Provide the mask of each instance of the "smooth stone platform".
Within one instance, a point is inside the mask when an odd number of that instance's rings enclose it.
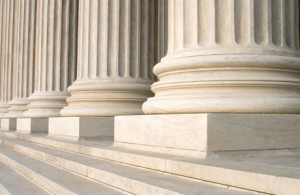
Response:
[[[1,121],[1,129],[4,130],[16,130],[16,119],[14,118],[2,118]]]
[[[300,148],[300,115],[258,114],[176,114],[172,115],[152,115],[130,116],[117,116],[115,119],[115,145],[120,146],[152,151],[159,151],[171,154],[198,157],[205,157],[209,152],[222,151],[249,150],[289,149],[296,148]]]
[[[108,137],[112,137],[114,134],[114,117],[51,117],[53,118],[49,118],[49,136],[53,136],[55,137],[57,136],[65,138],[74,139],[87,138]]]
[[[17,126],[16,128],[18,132],[26,133],[43,132],[47,132],[48,130],[48,123],[49,119],[47,118],[18,118],[17,121]]]

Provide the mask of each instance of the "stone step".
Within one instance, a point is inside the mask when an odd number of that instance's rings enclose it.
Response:
[[[271,163],[253,163],[241,160],[230,160],[222,158],[210,159],[194,159],[142,151],[126,149],[112,146],[113,142],[108,140],[86,141],[70,141],[51,138],[44,135],[28,135],[10,132],[0,131],[0,136],[2,136],[44,145],[66,151],[82,154],[89,156],[105,159],[116,162],[123,163],[133,166],[141,167],[162,172],[216,183],[265,193],[276,194],[293,194],[298,195],[300,190],[300,176],[299,167],[272,166]]]
[[[44,146],[20,140],[11,140],[4,137],[2,144],[15,150],[34,157],[84,176],[115,187],[134,194],[252,194],[242,190],[232,189],[227,186],[218,185],[206,182],[182,178],[172,175],[160,173],[155,171],[138,168],[106,160],[94,158],[79,154],[67,152]]]
[[[53,166],[30,157],[3,146],[0,146],[0,160],[8,166],[16,170],[29,179],[34,182],[38,184],[49,191],[54,194],[80,194],[84,195],[89,194],[123,194],[118,191],[97,182],[90,180],[84,178],[57,167]],[[20,186],[19,190],[22,190],[26,188],[26,186]]]
[[[31,195],[35,194],[42,195],[50,194],[51,193],[47,192],[40,187],[36,184],[33,183],[19,173],[9,167],[1,162],[0,163],[0,194],[5,195],[14,194]]]

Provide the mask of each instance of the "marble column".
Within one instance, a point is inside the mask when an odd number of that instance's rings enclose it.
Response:
[[[154,72],[160,80],[152,85],[152,90],[155,94],[154,98],[149,98],[143,106],[143,111],[147,114],[192,113],[300,113],[300,66],[298,0],[293,0],[175,0],[169,2],[169,32],[168,55],[154,68]]]
[[[155,80],[152,70],[153,66],[156,62],[156,54],[157,50],[155,41],[156,27],[155,17],[157,1],[139,0],[79,0],[78,58],[77,80],[67,89],[71,93],[71,97],[67,99],[68,106],[61,111],[61,116],[109,116],[133,114],[142,114],[141,105],[151,95],[150,86]]]
[[[5,9],[5,4],[4,0],[0,0],[0,117],[4,117],[3,116],[6,110],[5,109],[6,107],[3,96],[4,91],[3,82],[3,75],[2,73],[4,69],[3,58],[4,52],[3,48],[3,44],[5,41],[3,34],[5,22],[5,14],[4,14],[6,10]]]
[[[14,43],[13,64],[14,68],[13,75],[13,88],[14,92],[13,94],[13,98],[9,104],[10,105],[9,112],[6,116],[11,117],[22,117],[24,111],[26,111],[28,102],[27,97],[32,94],[33,88],[33,75],[34,65],[33,61],[34,53],[34,34],[35,30],[34,26],[35,22],[35,0],[15,0],[16,4],[18,4],[18,9],[14,10],[18,13],[14,27]]]
[[[66,104],[66,99],[69,95],[67,88],[75,78],[76,61],[74,60],[76,55],[74,51],[76,36],[76,27],[75,22],[76,18],[77,4],[77,0],[37,0],[36,16],[35,55],[35,77],[34,81],[35,85],[33,94],[28,98],[29,102],[28,109],[23,116],[28,117],[45,117],[60,116],[59,112]]]
[[[10,117],[14,115],[14,107],[11,111],[11,102],[13,102],[16,94],[17,86],[16,87],[19,72],[18,69],[19,62],[22,63],[22,59],[21,57],[23,53],[22,52],[22,46],[21,48],[22,43],[23,33],[21,29],[21,24],[23,27],[23,23],[20,18],[24,18],[24,3],[20,0],[14,0],[14,5],[15,3],[14,10],[14,16],[13,31],[14,31],[12,35],[13,36],[12,43],[13,44],[12,51],[12,89],[11,87],[12,93],[12,99],[9,103],[10,107],[9,106],[8,113],[4,116],[9,117]]]
[[[2,8],[3,12],[1,13],[2,15],[1,34],[1,63],[1,92],[0,113],[0,117],[4,117],[8,110],[9,105],[8,104],[12,97],[12,76],[13,72],[12,63],[12,42],[13,32],[14,16],[15,12],[14,11],[15,7],[14,5],[14,1],[12,1],[2,0]]]

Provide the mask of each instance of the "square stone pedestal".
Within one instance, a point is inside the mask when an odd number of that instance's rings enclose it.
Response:
[[[130,147],[136,149],[146,150],[172,154],[196,157],[206,157],[210,152],[225,151],[256,150],[283,149],[300,148],[300,115],[270,114],[174,114],[170,115],[152,115],[130,116],[119,116],[115,118],[115,145],[123,147]]]
[[[44,132],[48,132],[48,118],[18,118],[17,121],[17,132],[27,133]]]
[[[4,130],[16,130],[16,118],[2,118],[0,124],[1,122],[1,129]]]
[[[114,117],[51,117],[53,118],[49,118],[49,136],[62,137],[70,139],[75,140],[82,138],[88,138],[113,137],[114,133]]]

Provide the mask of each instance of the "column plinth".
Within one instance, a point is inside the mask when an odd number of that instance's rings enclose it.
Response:
[[[155,40],[155,8],[156,3],[153,1],[146,1],[130,0],[126,1],[110,0],[79,0],[79,7],[78,52],[78,60],[77,79],[74,83],[68,90],[72,95],[67,100],[68,106],[61,111],[61,116],[75,116],[84,117],[107,116],[138,114],[142,113],[142,104],[147,98],[151,96],[150,86],[155,80],[152,70],[153,66],[157,60]]]
[[[143,111],[147,114],[192,113],[300,113],[300,64],[298,14],[298,1],[294,0],[282,1],[252,0],[218,0],[214,1],[206,0],[182,1],[171,1],[169,5],[169,46],[167,56],[154,68],[154,72],[160,80],[152,85],[152,90],[155,94],[154,98],[149,98],[143,106]]]

